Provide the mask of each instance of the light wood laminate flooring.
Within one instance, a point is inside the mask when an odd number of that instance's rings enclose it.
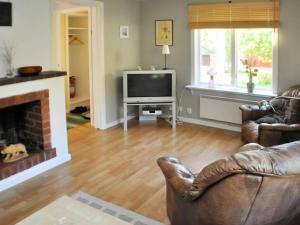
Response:
[[[165,180],[155,161],[162,156],[173,156],[178,158],[194,172],[199,172],[203,167],[216,160],[235,153],[242,144],[239,133],[199,126],[186,124],[179,126],[176,131],[172,131],[167,123],[147,124],[139,125],[137,121],[131,121],[129,125],[128,133],[124,133],[121,126],[109,129],[105,131],[99,131],[87,125],[69,130],[69,146],[72,157],[71,161],[4,192],[0,193],[0,224],[7,225],[14,224],[60,197],[64,195],[71,195],[79,191],[86,192],[94,196],[113,203],[153,219],[163,222],[167,224],[165,192]]]

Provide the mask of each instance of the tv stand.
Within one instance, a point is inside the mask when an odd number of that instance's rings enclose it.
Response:
[[[159,105],[164,106],[169,105],[167,106],[172,106],[172,128],[175,129],[176,129],[176,116],[177,118],[176,111],[176,101],[172,102],[148,102],[150,103],[144,102],[135,102],[137,103],[129,102],[125,102],[123,103],[124,113],[124,131],[126,132],[128,129],[128,119],[127,115],[128,111],[128,107],[133,106],[144,106]]]

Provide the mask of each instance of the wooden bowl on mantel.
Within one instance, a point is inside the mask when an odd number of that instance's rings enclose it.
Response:
[[[30,76],[37,75],[42,71],[42,67],[40,66],[31,66],[27,67],[22,67],[18,69],[18,72],[20,76]]]

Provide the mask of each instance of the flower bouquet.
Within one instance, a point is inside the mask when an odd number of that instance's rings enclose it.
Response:
[[[258,70],[259,69],[255,68],[256,64],[256,60],[254,59],[241,59],[242,64],[245,66],[246,70],[246,72],[248,75],[249,80],[247,84],[248,93],[253,93],[253,92],[255,85],[253,81],[253,77],[256,77],[258,74]]]

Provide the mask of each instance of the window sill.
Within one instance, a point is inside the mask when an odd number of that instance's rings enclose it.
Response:
[[[237,88],[225,86],[216,86],[212,88],[213,87],[208,87],[208,84],[201,84],[197,85],[190,85],[184,86],[188,89],[196,90],[209,91],[217,92],[222,93],[237,94],[247,96],[259,97],[266,98],[277,96],[272,91],[264,90],[254,90],[254,93],[248,93],[246,89],[247,88]]]

